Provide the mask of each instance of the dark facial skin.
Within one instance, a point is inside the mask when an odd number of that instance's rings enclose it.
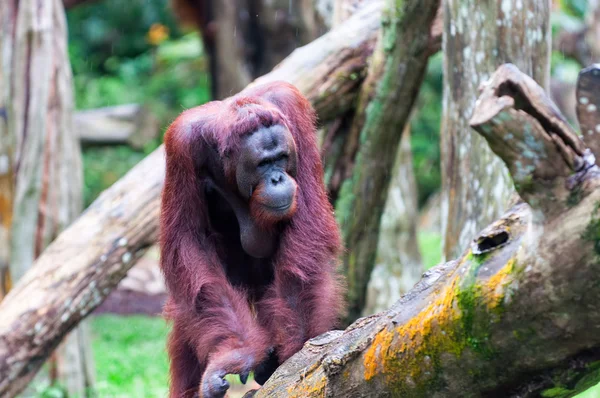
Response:
[[[284,217],[295,201],[296,186],[295,182],[297,158],[295,144],[291,134],[288,129],[280,125],[275,125],[268,127],[264,127],[243,137],[240,149],[240,155],[236,169],[236,179],[239,192],[247,201],[251,199],[256,190],[260,190],[259,200],[265,211],[275,219]]]
[[[257,216],[268,220],[269,225],[291,218],[295,210],[296,190],[295,182],[297,158],[295,142],[288,129],[280,125],[261,128],[243,136],[235,169],[236,174],[237,192],[233,191],[223,175],[220,167],[211,167],[214,181],[209,185],[224,197],[236,215],[240,229],[240,238],[243,249],[247,254],[255,258],[266,258],[272,256],[277,246],[276,230],[271,225],[265,227],[265,222],[257,222]],[[258,210],[260,216],[252,214],[251,207]]]

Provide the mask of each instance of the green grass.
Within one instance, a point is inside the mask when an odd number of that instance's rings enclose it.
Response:
[[[576,397],[579,398],[600,398],[600,384],[597,384],[584,392],[577,395]]]
[[[442,254],[441,247],[442,241],[441,234],[434,232],[428,232],[422,231],[418,233],[417,238],[421,254],[424,267],[426,270],[438,264],[441,260]]]
[[[168,383],[168,359],[165,349],[166,339],[169,328],[165,321],[159,317],[133,316],[101,315],[93,317],[91,322],[92,332],[92,341],[97,377],[97,396],[103,398],[163,398],[167,396]],[[238,375],[228,375],[227,378],[231,385],[229,396],[233,398],[242,396],[247,388],[242,386]],[[251,374],[247,386],[251,386],[253,378]]]
[[[102,397],[126,398],[133,397],[167,397],[168,361],[165,346],[168,327],[163,319],[140,316],[128,316],[100,315],[92,318],[92,333],[97,379],[97,396]]]

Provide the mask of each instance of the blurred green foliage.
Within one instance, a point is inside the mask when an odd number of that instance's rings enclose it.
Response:
[[[443,59],[441,52],[430,58],[426,75],[419,94],[411,121],[411,145],[413,153],[414,170],[417,184],[419,206],[424,205],[427,199],[441,187],[440,153],[440,131],[442,111],[443,71],[442,63]]]
[[[587,7],[588,0],[558,0],[558,10],[578,18],[583,18],[585,14]]]
[[[440,263],[442,258],[442,238],[441,233],[429,231],[419,231],[417,238],[420,252],[424,269],[427,270]]]
[[[137,163],[143,159],[146,154],[142,152],[136,151],[125,145],[119,146],[89,148],[84,151],[83,161],[84,173],[84,202],[86,207],[105,189],[109,187],[113,184]]]
[[[200,37],[197,33],[183,34],[178,28],[165,0],[130,0],[124,3],[120,0],[106,0],[76,7],[67,13],[69,28],[69,54],[74,76],[76,109],[87,109],[129,103],[139,103],[149,106],[159,119],[162,131],[175,116],[183,110],[206,102],[210,99],[209,88],[209,77]],[[94,147],[83,148],[85,185],[84,198],[86,207],[104,190],[121,177],[147,154],[157,147],[162,140],[162,133],[158,139],[147,144],[143,151],[136,151],[126,146]]]

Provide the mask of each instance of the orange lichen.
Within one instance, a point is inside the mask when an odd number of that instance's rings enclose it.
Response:
[[[324,375],[319,378],[318,379],[318,375],[311,376],[304,378],[299,384],[294,384],[287,389],[288,395],[286,395],[290,398],[317,397],[325,397],[326,395],[327,378]]]
[[[383,371],[385,367],[384,360],[385,362],[385,354],[389,349],[392,343],[394,336],[394,332],[385,328],[377,333],[372,343],[365,353],[363,362],[365,371],[364,373],[365,379],[368,381],[378,373]]]
[[[388,325],[376,333],[371,344],[363,355],[364,379],[368,381],[377,378],[384,378],[390,389],[401,395],[409,395],[416,392],[431,382],[435,382],[440,375],[444,355],[450,354],[459,359],[465,349],[469,349],[478,354],[486,356],[493,355],[494,351],[488,340],[489,331],[485,328],[493,318],[501,315],[501,309],[507,286],[511,281],[514,267],[514,260],[510,260],[491,277],[483,281],[477,279],[478,270],[487,259],[468,255],[463,257],[454,276],[436,291],[428,295],[431,300],[419,313],[397,326]]]
[[[12,206],[12,201],[9,196],[11,192],[5,193],[7,192],[0,192],[0,225],[4,228],[9,229],[12,223],[12,215],[13,211]],[[2,185],[0,183],[0,188]]]
[[[455,291],[459,278],[455,277],[452,281],[443,286],[436,296],[436,299],[420,312],[405,323],[391,330],[386,328],[377,333],[371,345],[365,352],[363,359],[364,372],[365,380],[370,380],[378,374],[383,374],[388,378],[387,382],[394,384],[401,382],[408,378],[413,379],[417,378],[434,365],[431,360],[431,356],[443,351],[459,354],[461,349],[456,343],[455,335],[449,327],[459,315],[454,303]]]
[[[483,296],[489,309],[493,310],[497,308],[504,298],[506,286],[512,281],[511,276],[513,272],[515,260],[511,258],[504,266],[486,281],[483,287]]]

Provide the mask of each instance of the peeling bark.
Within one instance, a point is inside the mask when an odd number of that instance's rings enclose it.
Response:
[[[469,128],[468,120],[472,115],[479,85],[502,63],[511,62],[530,75],[544,87],[548,87],[549,82],[550,28],[550,0],[507,0],[490,2],[467,0],[450,0],[445,3],[444,16],[444,109],[441,134],[443,253],[446,258],[456,258],[474,234],[505,211],[513,191],[507,171],[500,159],[493,155],[482,138]]]
[[[439,1],[435,0],[405,2],[399,5],[392,1],[387,2],[387,7],[383,14],[382,31],[365,80],[362,86],[356,110],[342,156],[343,162],[349,168],[339,170],[343,182],[336,204],[336,217],[339,222],[346,250],[343,256],[344,267],[348,288],[348,313],[346,321],[351,322],[360,316],[366,301],[366,290],[375,261],[381,216],[386,201],[392,166],[404,127],[408,119],[425,73],[430,53],[431,29],[439,7]],[[407,41],[414,45],[406,46]]]
[[[346,330],[330,332],[307,342],[302,350],[281,366],[264,386],[247,396],[330,397],[497,397],[573,396],[598,382],[600,353],[600,287],[597,276],[600,271],[600,211],[600,171],[582,142],[536,83],[511,65],[505,65],[494,74],[477,104],[471,124],[485,139],[510,170],[518,193],[526,203],[519,203],[501,218],[479,233],[460,259],[436,267],[425,273],[422,281],[387,312],[358,320]],[[578,201],[568,200],[577,195]]]

